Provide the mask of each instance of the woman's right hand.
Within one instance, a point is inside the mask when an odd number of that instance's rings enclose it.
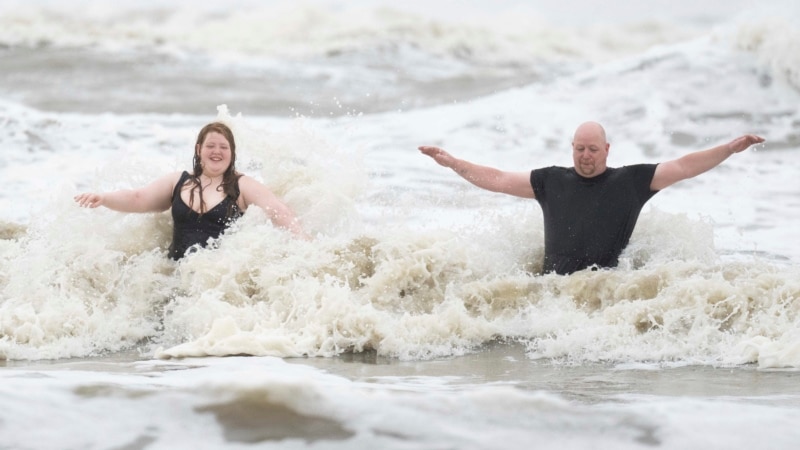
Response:
[[[73,198],[81,207],[96,208],[103,205],[103,197],[101,194],[93,193],[83,193],[78,195]]]

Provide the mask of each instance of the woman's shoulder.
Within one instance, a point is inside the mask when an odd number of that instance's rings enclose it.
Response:
[[[182,170],[184,171],[174,171],[166,174],[161,177],[161,179],[170,184],[174,186],[182,180],[188,179],[191,175],[188,171]]]
[[[237,181],[240,187],[240,189],[243,188],[261,185],[261,183],[254,178],[240,172],[237,172]]]
[[[249,202],[251,199],[262,196],[270,192],[269,188],[264,184],[253,177],[238,173],[239,176],[238,181],[238,186],[240,193],[244,195],[245,199]]]
[[[171,195],[173,195],[178,186],[185,182],[190,175],[185,171],[174,171],[161,176],[153,184],[158,186],[158,189],[163,192],[167,192]]]

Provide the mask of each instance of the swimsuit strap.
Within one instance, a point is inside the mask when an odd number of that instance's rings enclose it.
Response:
[[[173,192],[173,200],[178,194],[179,196],[181,188],[184,184],[191,176],[187,171],[183,171],[183,172],[179,180],[175,186]]]

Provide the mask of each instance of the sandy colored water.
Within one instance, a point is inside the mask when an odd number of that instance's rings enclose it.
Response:
[[[494,342],[473,353],[462,356],[422,361],[406,361],[380,356],[375,352],[349,353],[327,358],[284,358],[287,363],[312,367],[350,380],[380,383],[387,379],[433,378],[454,388],[483,384],[507,384],[524,390],[550,392],[578,402],[595,402],[611,400],[626,395],[709,398],[727,398],[736,397],[743,401],[779,403],[789,406],[800,406],[800,371],[793,369],[758,369],[755,364],[732,367],[714,367],[706,365],[683,365],[674,367],[644,364],[575,364],[545,360],[532,360],[526,357],[524,345],[519,344]],[[35,361],[0,361],[0,370],[23,370],[27,372],[68,371],[74,370],[113,373],[135,373],[139,371],[137,363],[148,362],[134,351],[101,357]],[[218,358],[170,359],[161,370],[186,370],[203,364],[205,360]]]

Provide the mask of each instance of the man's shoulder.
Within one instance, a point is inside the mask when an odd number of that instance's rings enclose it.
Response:
[[[646,171],[655,170],[655,167],[659,164],[655,163],[636,163],[638,164],[625,165],[618,168],[617,170],[621,170],[633,172],[638,171]]]
[[[562,178],[574,173],[574,168],[559,166],[549,166],[547,167],[543,167],[532,170],[530,176],[532,184],[536,179],[540,182],[549,179],[553,179]]]
[[[640,164],[636,164],[623,166],[617,169],[614,178],[620,181],[625,180],[634,183],[639,186],[649,187],[655,174],[656,168],[659,164],[651,163],[644,163]]]
[[[618,178],[621,177],[625,178],[630,177],[651,177],[654,175],[657,164],[642,163],[636,164],[626,165],[614,168],[610,167],[607,168],[610,177]]]
[[[535,169],[531,172],[536,173],[567,173],[575,171],[572,167],[556,166],[549,166],[547,167],[543,167]]]

